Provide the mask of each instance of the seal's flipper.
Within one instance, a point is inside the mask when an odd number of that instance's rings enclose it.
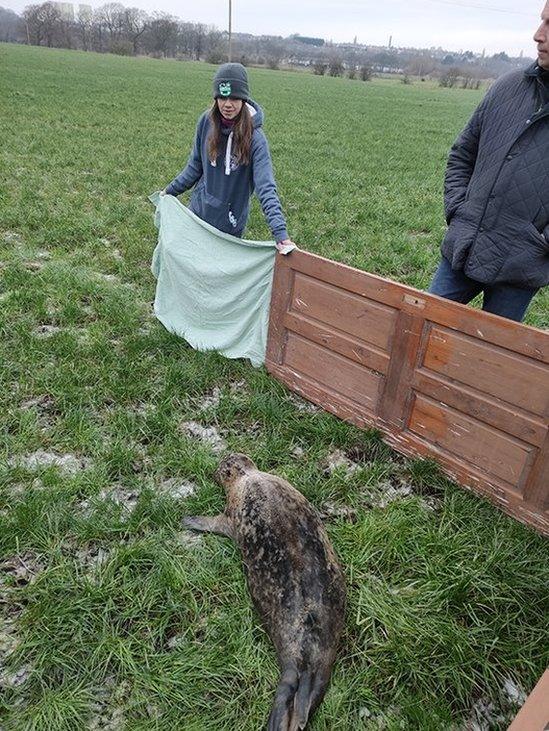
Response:
[[[299,685],[294,700],[294,705],[289,731],[298,731],[305,728],[309,716],[309,712],[311,705],[311,673],[306,670],[299,674]]]
[[[298,686],[298,674],[296,669],[287,669],[282,674],[280,678],[271,712],[268,720],[267,731],[288,731],[290,727],[290,716]]]
[[[232,529],[224,513],[217,516],[188,516],[183,519],[183,525],[185,528],[199,532],[209,532],[225,536],[230,538],[234,538]]]
[[[329,682],[330,674],[330,670],[321,669],[315,676],[309,698],[309,713],[311,713],[315,710],[322,700],[326,692]]]

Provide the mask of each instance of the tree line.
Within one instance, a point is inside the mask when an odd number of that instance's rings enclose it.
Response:
[[[68,18],[54,1],[27,5],[21,16],[0,7],[0,40],[88,51],[107,52],[123,55],[147,54],[160,57],[177,56],[200,60],[214,53],[223,54],[226,43],[223,33],[216,28],[199,23],[183,22],[169,14],[158,12],[150,13],[134,7],[125,7],[119,3],[108,3],[96,9],[80,13],[73,19]]]
[[[20,16],[12,11],[0,7],[0,41],[4,41],[126,55],[146,54],[156,57],[171,57],[183,60],[201,60],[216,64],[228,59],[228,34],[214,26],[184,21],[166,13],[145,11],[113,1],[93,10],[90,6],[72,6],[80,9],[74,18],[67,15],[57,2],[47,2],[28,5]],[[528,59],[509,58],[504,52],[487,57],[467,51],[459,54],[450,54],[441,49],[381,48],[356,44],[331,44],[322,39],[294,35],[286,38],[237,33],[233,37],[233,59],[248,65],[263,65],[275,69],[282,65],[308,68],[318,75],[327,74],[367,80],[375,73],[400,73],[407,84],[413,77],[438,78],[441,84],[450,87],[478,88],[477,80],[496,77],[514,68],[526,65]]]

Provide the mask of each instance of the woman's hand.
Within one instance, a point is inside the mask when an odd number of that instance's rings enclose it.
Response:
[[[276,247],[279,253],[284,254],[284,255],[289,253],[298,246],[290,239],[286,239],[282,241],[276,242]]]

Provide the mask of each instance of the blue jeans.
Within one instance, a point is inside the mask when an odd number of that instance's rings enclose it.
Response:
[[[443,256],[429,288],[429,292],[451,300],[466,304],[482,291],[483,295],[483,310],[518,322],[522,321],[531,300],[538,290],[537,288],[523,288],[503,283],[490,285],[475,281],[466,276],[462,271],[454,271],[448,261]]]

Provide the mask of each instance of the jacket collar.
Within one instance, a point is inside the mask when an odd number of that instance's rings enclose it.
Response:
[[[542,72],[542,69],[538,66],[537,62],[535,62],[525,69],[525,76],[531,78],[536,78],[540,76]]]

